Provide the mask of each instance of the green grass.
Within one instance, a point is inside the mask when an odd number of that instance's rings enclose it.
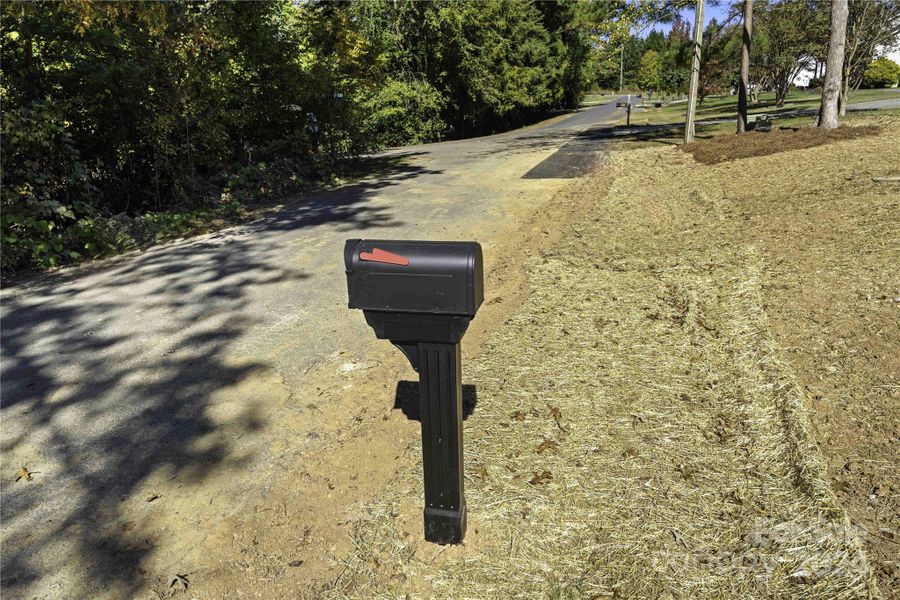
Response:
[[[646,132],[632,136],[615,139],[612,143],[612,147],[616,149],[630,149],[657,146],[661,144],[677,145],[683,143],[683,131],[680,127],[663,130]],[[702,140],[721,135],[734,134],[736,126],[734,122],[716,123],[696,126],[696,140]],[[808,127],[813,125],[813,118],[808,115],[780,118],[775,121],[774,127]],[[850,113],[841,119],[842,124],[853,126],[861,124],[869,124],[872,112],[864,112]],[[877,116],[891,116],[900,117],[900,109],[878,109]],[[677,125],[683,121],[683,114],[671,121]],[[642,124],[639,120],[634,123]]]
[[[796,110],[816,108],[820,101],[820,94],[816,92],[804,92],[794,91],[789,94],[784,106],[776,108],[774,93],[761,94],[759,102],[750,106],[749,111],[750,115],[763,114],[774,114]],[[684,101],[656,109],[652,108],[632,114],[632,122],[638,124],[656,124],[673,123],[683,120],[686,106]],[[708,98],[697,108],[697,120],[704,120],[735,117],[737,109],[737,96],[724,96]],[[859,90],[851,98],[851,103],[856,103],[893,98],[900,98],[900,92],[892,89],[873,89],[871,90]]]
[[[590,93],[585,95],[581,103],[581,106],[591,106],[608,103],[614,99],[617,95],[609,93],[605,94],[595,93]]]

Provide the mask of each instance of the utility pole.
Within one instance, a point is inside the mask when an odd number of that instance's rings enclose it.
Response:
[[[694,137],[694,128],[696,105],[699,83],[699,76],[703,27],[703,20],[704,0],[696,0],[694,32],[693,39],[693,51],[690,84],[685,128],[684,143],[690,143]]]
[[[619,93],[621,94],[623,91],[624,67],[624,42],[620,50],[620,78]]]
[[[752,40],[752,24],[753,0],[744,0],[743,11],[743,35],[741,57],[740,80],[738,103],[738,112],[737,133],[743,133],[747,131],[748,105],[747,99],[749,84],[750,52]]]

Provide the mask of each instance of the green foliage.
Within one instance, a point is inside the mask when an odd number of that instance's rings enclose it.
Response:
[[[0,174],[0,234],[2,242],[2,266],[4,270],[24,263],[54,267],[63,256],[74,259],[101,251],[110,244],[106,232],[95,226],[95,210],[79,199],[91,193],[89,170],[81,160],[69,130],[71,125],[61,117],[59,107],[51,102],[34,101],[28,105],[3,111],[2,119],[3,162]]]
[[[872,62],[867,68],[862,79],[862,87],[869,88],[883,88],[896,86],[900,77],[900,65],[886,57],[881,57]]]
[[[764,88],[775,90],[777,107],[783,105],[790,87],[791,80],[801,71],[810,65],[813,57],[824,55],[828,38],[830,10],[824,0],[781,0],[777,2],[763,3],[754,7],[754,28],[751,75]]]
[[[200,219],[232,219],[235,205],[304,188],[332,177],[345,159],[376,148],[435,140],[449,134],[483,133],[513,126],[557,108],[576,106],[589,81],[591,47],[583,24],[585,10],[597,17],[606,10],[569,1],[498,0],[417,2],[405,0],[227,2],[216,0],[188,2],[101,2],[7,1],[0,6],[0,58],[2,62],[2,269],[6,273],[91,258],[203,227]]]
[[[669,93],[686,93],[690,74],[689,69],[673,67],[666,67],[661,71],[660,78],[660,89]]]
[[[396,80],[389,80],[379,89],[361,102],[367,115],[365,123],[367,133],[366,138],[374,147],[386,147],[425,142],[439,139],[446,127],[440,113],[447,103],[439,91],[427,82],[414,80],[408,82]]]
[[[637,80],[638,84],[642,90],[651,90],[659,89],[662,65],[659,55],[655,50],[648,50],[642,57],[640,63],[637,76]]]

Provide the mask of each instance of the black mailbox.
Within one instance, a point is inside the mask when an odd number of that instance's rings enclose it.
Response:
[[[344,252],[350,308],[362,309],[367,322],[374,330],[378,338],[389,340],[403,351],[419,375],[419,392],[422,435],[425,499],[424,519],[426,540],[442,544],[462,542],[466,528],[466,508],[463,483],[462,401],[460,340],[483,300],[483,271],[481,246],[475,242],[396,241],[351,239],[346,242]]]

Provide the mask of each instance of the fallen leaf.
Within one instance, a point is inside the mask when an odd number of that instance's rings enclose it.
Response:
[[[535,472],[533,477],[529,482],[529,484],[534,485],[546,485],[552,479],[552,475],[550,471],[545,470],[539,474]]]
[[[293,567],[299,567],[305,562],[302,560],[293,560],[288,563],[288,566]]]
[[[189,585],[189,581],[185,575],[176,574],[170,578],[169,584],[169,588],[175,587],[177,590],[186,591]]]
[[[536,453],[540,454],[548,450],[557,451],[559,447],[556,441],[551,439],[545,438],[543,442],[536,448]]]
[[[484,465],[478,465],[472,469],[475,475],[479,476],[483,480],[489,479],[489,475],[488,471]]]
[[[161,497],[160,494],[155,493],[151,493],[144,501],[148,503],[152,502]]]
[[[523,421],[526,417],[525,413],[519,410],[515,410],[510,416],[513,420],[519,421]]]
[[[557,407],[551,407],[551,408],[547,416],[551,416],[555,421],[559,429],[564,433],[568,433],[567,428],[561,423],[562,417],[561,410]]]

